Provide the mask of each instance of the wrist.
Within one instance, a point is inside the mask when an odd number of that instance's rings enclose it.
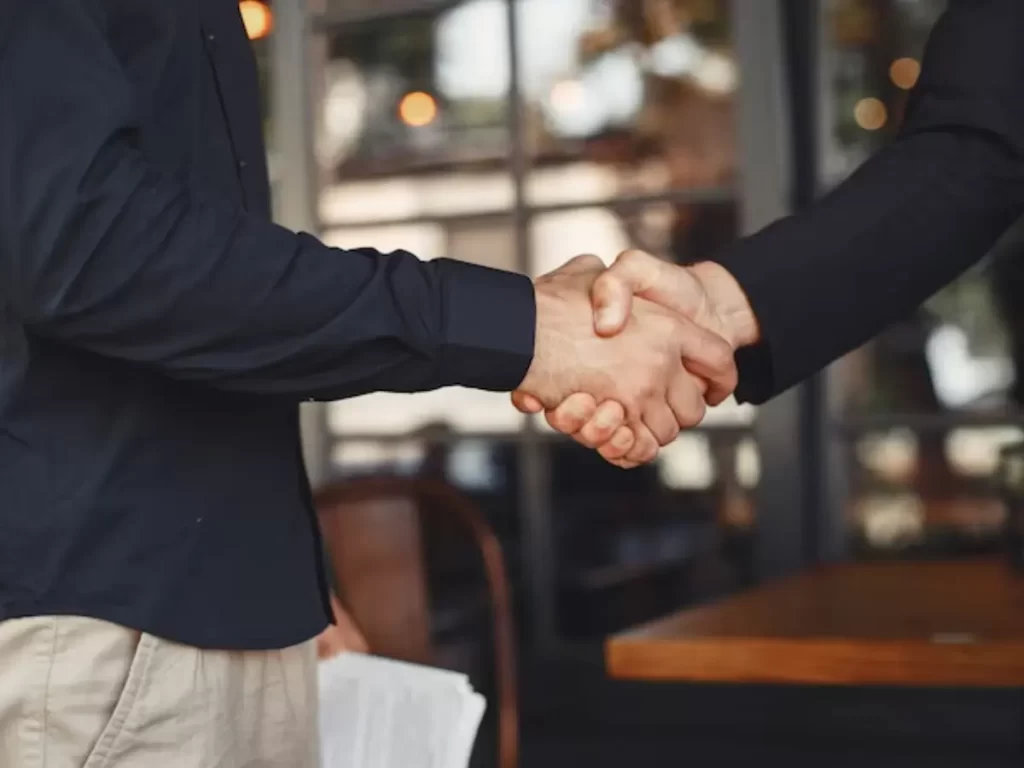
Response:
[[[687,268],[703,288],[712,312],[720,323],[723,331],[735,348],[754,345],[760,341],[760,326],[745,291],[732,274],[722,266],[713,262],[701,262]]]
[[[543,291],[534,284],[535,319],[534,338],[534,348],[530,363],[524,376],[516,389],[526,391],[535,390],[543,373],[545,366],[544,354],[545,348],[543,341],[549,299]]]
[[[517,389],[530,393],[539,400],[544,400],[541,395],[549,390],[552,384],[553,372],[558,355],[566,353],[556,330],[560,328],[566,323],[564,303],[555,287],[548,284],[534,283],[535,308],[534,350],[530,364],[525,375]],[[545,406],[552,406],[547,401]]]

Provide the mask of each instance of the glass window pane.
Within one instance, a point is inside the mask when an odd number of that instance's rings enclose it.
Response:
[[[328,59],[323,78],[323,100],[317,117],[319,126],[318,146],[321,162],[338,178],[351,179],[461,163],[480,164],[500,171],[508,154],[507,98],[509,86],[507,15],[502,0],[480,0],[435,8],[420,4],[420,13],[387,13],[376,17],[354,14],[363,20],[344,23],[326,31]]]
[[[925,42],[933,24],[946,5],[946,0],[828,0],[825,6],[826,13],[825,48],[823,61],[831,96],[824,104],[826,120],[824,170],[826,181],[834,182],[844,177],[871,153],[893,137],[898,130],[910,88],[916,83]]]
[[[352,249],[370,247],[386,252],[405,250],[424,260],[445,257],[508,271],[518,271],[516,240],[511,222],[506,216],[468,219],[336,228],[327,230],[322,237],[326,243],[335,247]]]
[[[530,202],[538,204],[590,202],[607,198],[727,186],[734,180],[737,159],[734,123],[735,93],[738,77],[731,44],[727,2],[714,0],[671,0],[644,4],[629,0],[515,0],[521,29],[519,54],[528,139],[535,168],[527,190]],[[560,184],[556,178],[579,178],[583,184]]]
[[[487,392],[454,387],[424,393],[408,394],[379,392],[329,404],[329,425],[332,433],[340,437],[348,435],[405,435],[436,423],[442,423],[460,432],[473,433],[504,433],[517,431],[523,423],[523,415],[514,409],[507,394]]]
[[[510,176],[505,169],[477,172],[449,172],[433,174],[399,175],[375,179],[340,180],[326,185],[320,199],[320,216],[325,226],[330,227],[405,220],[449,217],[458,215],[495,214],[506,212],[512,208],[514,200],[514,187]]]
[[[848,509],[850,539],[854,551],[862,557],[915,556],[946,556],[959,553],[996,554],[1003,550],[1005,509],[993,482],[1002,448],[1024,440],[1024,431],[1015,427],[992,427],[984,428],[962,428],[918,434],[902,427],[862,434],[854,444],[853,492]]]
[[[632,247],[640,248],[674,262],[687,262],[715,252],[730,242],[735,236],[737,225],[737,208],[732,202],[696,204],[686,203],[662,202],[627,206],[594,206],[539,213],[532,217],[530,230],[531,274],[538,276],[557,268],[573,255],[581,253],[593,253],[610,262],[622,251]]]

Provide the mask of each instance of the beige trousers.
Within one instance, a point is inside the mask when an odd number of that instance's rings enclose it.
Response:
[[[240,652],[195,649],[93,619],[73,617],[45,617],[0,621],[0,768],[319,768],[315,644],[311,642],[280,651]]]

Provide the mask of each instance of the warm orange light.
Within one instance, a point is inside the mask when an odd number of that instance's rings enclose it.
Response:
[[[430,124],[436,119],[438,112],[437,103],[431,95],[424,92],[411,92],[404,96],[399,105],[399,115],[403,122],[412,127],[422,127]]]
[[[892,81],[896,86],[904,90],[909,90],[913,88],[919,78],[921,70],[921,66],[919,62],[912,58],[900,58],[892,62],[889,73]]]
[[[259,0],[240,0],[239,9],[249,40],[256,40],[261,39],[269,35],[273,27],[273,15],[269,6]]]
[[[885,126],[888,118],[887,110],[883,102],[876,98],[871,97],[859,100],[854,109],[854,117],[857,123],[862,129],[870,131],[878,130]]]

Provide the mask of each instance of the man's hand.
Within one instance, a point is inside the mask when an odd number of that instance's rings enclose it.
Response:
[[[706,262],[686,267],[675,265],[639,250],[629,250],[620,255],[611,266],[596,279],[592,287],[596,332],[606,336],[621,332],[628,318],[634,296],[649,300],[673,311],[727,340],[733,349],[755,343],[759,336],[758,324],[744,292],[731,274],[718,264]],[[729,396],[728,392],[718,402]]]
[[[616,333],[601,338],[595,332],[591,293],[605,266],[596,256],[582,256],[537,281],[537,335],[535,359],[515,398],[520,408],[547,409],[552,413],[575,393],[585,393],[596,405],[590,415],[600,424],[610,416],[615,425],[605,437],[621,454],[613,458],[624,467],[651,460],[659,447],[675,439],[680,429],[700,423],[705,411],[705,386],[717,392],[731,392],[736,383],[731,347],[724,339],[702,328],[685,317],[641,298],[628,297],[630,303]],[[701,371],[701,379],[694,377],[684,367],[684,362]]]
[[[668,308],[696,326],[726,342],[730,348],[729,362],[724,366],[717,350],[710,357],[693,351],[683,362],[709,405],[717,405],[733,393],[736,383],[735,365],[731,353],[737,347],[756,342],[759,334],[756,320],[743,291],[729,273],[718,265],[706,263],[686,268],[670,264],[640,251],[627,251],[618,257],[614,265],[594,279],[591,288],[596,333],[606,337],[620,333],[628,323],[635,296]],[[556,409],[547,409],[546,418],[553,428],[573,436],[578,442],[598,450],[604,458],[619,466],[630,467],[657,454],[650,451],[651,436],[625,424],[625,410],[615,401],[598,402],[590,393],[580,391],[568,397]],[[513,394],[513,401],[520,410],[531,414],[543,410],[544,404],[520,391]],[[636,450],[638,444],[645,450]]]

